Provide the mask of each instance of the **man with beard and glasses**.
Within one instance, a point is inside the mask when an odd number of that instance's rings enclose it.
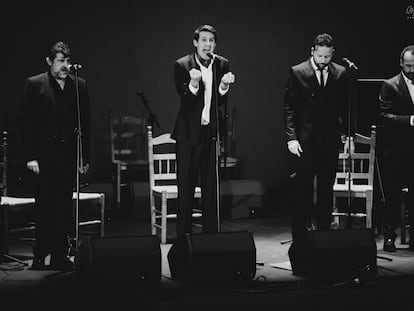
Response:
[[[294,164],[295,179],[293,208],[292,215],[292,232],[293,242],[304,242],[307,238],[307,230],[313,226],[312,220],[314,197],[314,180],[316,176],[316,225],[318,230],[326,230],[330,229],[332,217],[333,189],[338,160],[339,151],[348,129],[348,97],[349,83],[346,68],[331,61],[335,51],[333,37],[325,32],[316,36],[311,46],[311,55],[309,59],[292,67],[285,91],[284,103],[285,131],[288,149]]]
[[[77,166],[77,142],[78,132],[82,133],[82,139],[83,163],[80,163],[80,171],[84,172],[88,169],[89,163],[90,103],[85,79],[78,78],[79,102],[79,108],[77,104],[77,87],[74,75],[70,74],[71,58],[71,51],[68,45],[62,42],[56,42],[49,48],[45,59],[49,69],[45,72],[26,79],[22,103],[23,137],[27,169],[34,175],[35,203],[35,241],[33,249],[34,257],[31,269],[36,270],[43,270],[48,269],[68,271],[73,270],[73,264],[69,257],[69,245],[68,238],[73,225],[73,211],[72,196],[76,180]],[[50,266],[45,266],[45,257],[50,254]],[[81,128],[78,125],[79,115]]]
[[[414,211],[413,207],[414,201],[414,143],[414,54],[414,44],[404,48],[400,56],[400,60],[401,72],[395,76],[385,81],[382,86],[380,92],[379,97],[380,119],[383,123],[384,143],[384,166],[385,172],[383,181],[385,194],[385,200],[386,204],[383,222],[384,227],[383,229],[384,239],[383,250],[389,252],[396,252],[395,241],[396,235],[395,231],[399,220],[401,208],[401,189],[408,186],[407,204],[410,229],[409,240],[409,250],[414,251]]]

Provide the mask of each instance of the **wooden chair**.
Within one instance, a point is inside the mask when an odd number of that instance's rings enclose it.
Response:
[[[16,261],[26,264],[26,263],[10,256],[9,253],[8,241],[11,239],[10,234],[35,229],[34,225],[29,223],[24,227],[14,228],[10,228],[10,218],[12,210],[24,207],[34,207],[35,199],[32,197],[22,197],[8,196],[8,154],[7,131],[3,132],[1,147],[2,155],[0,164],[0,168],[2,171],[0,185],[1,189],[0,208],[0,231],[1,235],[0,244],[0,251],[3,256]],[[93,219],[84,219],[83,221],[79,221],[79,226],[98,224],[99,226],[99,231],[98,233],[100,237],[104,237],[104,222],[105,200],[105,193],[79,192],[79,201],[89,201],[98,203],[99,207],[98,216]],[[77,193],[74,191],[73,196],[74,208],[77,198]],[[33,238],[25,237],[19,237],[18,240],[34,240]]]
[[[152,127],[147,125],[148,158],[149,162],[150,205],[151,221],[151,228],[153,236],[160,231],[161,239],[161,243],[165,244],[167,240],[167,220],[177,218],[176,211],[169,210],[168,201],[174,199],[178,199],[178,189],[176,183],[176,156],[175,151],[170,151],[175,149],[175,140],[171,139],[169,132],[155,137],[152,136]],[[196,186],[194,197],[197,199],[201,198],[201,188]],[[197,218],[201,217],[201,212],[194,208],[193,218]],[[160,202],[160,206],[156,207],[158,202]]]
[[[110,137],[111,153],[111,160],[115,167],[113,176],[115,199],[115,206],[120,208],[121,202],[121,188],[128,185],[134,180],[138,180],[143,176],[147,176],[146,172],[143,174],[144,170],[146,170],[148,166],[148,162],[145,149],[146,142],[145,131],[146,121],[145,123],[144,113],[139,117],[128,115],[114,116],[109,110]]]
[[[338,169],[336,176],[335,183],[333,187],[333,225],[339,227],[340,216],[365,217],[365,224],[367,228],[372,228],[373,191],[375,163],[376,131],[376,127],[372,125],[371,130],[370,137],[364,136],[360,134],[356,133],[354,139],[355,150],[351,150],[351,162],[349,166],[349,154],[348,150],[344,151],[345,149],[340,153],[338,161]],[[365,211],[361,212],[345,210],[341,211],[338,205],[338,198],[351,198],[352,200],[356,198],[361,198],[365,200]]]

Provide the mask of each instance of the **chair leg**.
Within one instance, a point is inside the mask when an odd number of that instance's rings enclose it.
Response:
[[[164,192],[162,193],[161,210],[161,242],[162,244],[166,244],[167,225],[167,203],[166,192]]]
[[[369,191],[366,196],[366,228],[372,228],[372,211],[373,199],[373,195],[372,191]]]
[[[340,219],[338,215],[334,215],[333,218],[332,225],[334,228],[338,228],[339,226]],[[334,194],[333,199],[333,212],[336,213],[338,212],[338,208],[336,203],[337,203],[336,197]]]
[[[152,235],[155,235],[156,233],[156,221],[155,206],[153,204],[155,203],[151,203],[150,211],[151,215],[151,231]]]

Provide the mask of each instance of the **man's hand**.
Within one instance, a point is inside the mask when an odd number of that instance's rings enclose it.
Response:
[[[224,75],[223,76],[221,80],[220,87],[224,92],[225,89],[226,91],[230,84],[231,84],[235,82],[235,75],[231,72],[229,72]]]
[[[80,173],[82,174],[86,174],[89,170],[89,163],[86,164],[81,166],[79,170]]]
[[[303,151],[298,140],[292,140],[288,142],[288,148],[291,153],[299,157],[301,156],[301,154]]]
[[[341,137],[344,144],[344,153],[349,153],[349,147],[351,150],[351,154],[354,153],[355,153],[355,147],[352,135],[350,139],[350,141],[348,136],[344,137]]]
[[[197,89],[199,86],[199,82],[201,79],[202,78],[201,71],[197,69],[194,68],[189,71],[190,79],[191,79],[190,82],[193,87]]]
[[[28,169],[36,174],[39,174],[40,172],[39,164],[37,160],[30,160],[32,161],[28,161],[26,165]]]

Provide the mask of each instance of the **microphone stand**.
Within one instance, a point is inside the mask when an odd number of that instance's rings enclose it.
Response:
[[[219,178],[220,158],[220,148],[219,113],[218,96],[218,92],[220,85],[217,79],[217,75],[215,63],[214,62],[215,58],[213,55],[212,59],[213,81],[212,86],[212,91],[214,96],[215,114],[216,125],[215,152],[216,186],[216,198],[217,220],[217,228],[219,233],[221,231],[220,218],[220,182]]]
[[[348,156],[347,160],[348,164],[348,183],[347,206],[347,219],[345,227],[346,229],[350,229],[352,227],[351,212],[351,187],[352,181],[351,176],[352,158],[352,154],[353,150],[351,150],[351,125],[353,124],[351,121],[352,117],[352,109],[353,105],[352,105],[355,94],[355,80],[354,74],[356,73],[357,67],[353,63],[347,62],[348,66],[350,70],[349,79],[350,83],[348,97],[348,118],[347,122],[348,124],[347,135],[348,139],[346,143],[348,144]]]
[[[77,70],[74,71],[75,81],[76,94],[77,114],[77,126],[76,133],[77,137],[76,160],[76,194],[75,217],[75,252],[78,253],[79,239],[79,212],[80,180],[80,170],[83,169],[82,146],[82,136],[81,123],[80,106],[79,87],[78,78],[78,74]]]
[[[153,128],[154,123],[156,124],[159,129],[160,127],[160,125],[155,114],[152,112],[148,104],[148,102],[145,96],[142,91],[138,90],[137,93],[138,97],[139,95],[149,115],[148,118],[148,122],[151,126]]]

